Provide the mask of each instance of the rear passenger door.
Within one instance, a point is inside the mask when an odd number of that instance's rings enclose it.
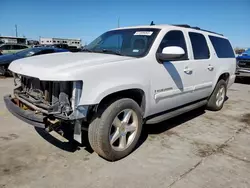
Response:
[[[192,100],[193,101],[208,97],[211,94],[212,90],[213,79],[215,75],[215,66],[211,56],[207,41],[208,41],[208,38],[204,37],[206,36],[201,33],[193,32],[188,32],[188,34],[192,51],[190,59],[190,63],[192,64],[194,77],[195,78],[192,95],[190,96]]]

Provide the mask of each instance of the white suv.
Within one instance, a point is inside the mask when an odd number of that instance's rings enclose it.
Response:
[[[62,125],[74,128],[74,139],[81,143],[82,139],[82,131],[87,129],[90,145],[96,153],[109,160],[118,160],[128,155],[136,146],[144,123],[154,124],[199,107],[206,105],[209,110],[220,110],[223,106],[227,89],[235,80],[236,61],[234,52],[227,38],[219,34],[186,25],[155,25],[151,26],[144,26],[120,28],[106,32],[91,43],[80,53],[59,53],[27,58],[15,61],[9,66],[10,70],[18,75],[14,80],[21,78],[21,85],[14,90],[14,95],[4,97],[7,108],[17,117],[35,126],[50,130]]]

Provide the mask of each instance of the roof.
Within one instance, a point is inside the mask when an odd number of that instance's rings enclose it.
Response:
[[[5,45],[16,45],[27,46],[29,46],[25,44],[13,43],[1,43],[0,46]]]
[[[11,36],[0,36],[0,38],[6,38],[19,39],[28,39],[24,37],[19,37]]]
[[[161,29],[175,29],[177,28],[183,30],[188,30],[188,31],[192,30],[196,32],[205,33],[212,35],[214,35],[219,36],[224,38],[222,34],[217,33],[210,31],[201,29],[201,28],[196,27],[192,27],[188,25],[184,24],[177,25],[163,24],[160,24],[156,25],[144,25],[136,26],[126,27],[116,28],[112,30],[130,29],[148,28]]]

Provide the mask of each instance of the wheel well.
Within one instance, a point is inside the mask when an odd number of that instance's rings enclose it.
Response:
[[[103,98],[99,104],[98,107],[102,106],[108,103],[113,100],[116,100],[122,98],[130,98],[134,100],[141,108],[142,109],[142,113],[144,114],[146,101],[145,100],[145,94],[143,90],[139,89],[127,89],[129,90],[124,90],[113,93]]]
[[[218,81],[222,79],[222,80],[226,81],[226,84],[228,82],[230,74],[228,73],[224,73],[219,77]]]

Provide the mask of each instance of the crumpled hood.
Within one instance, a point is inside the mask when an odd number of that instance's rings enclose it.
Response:
[[[67,52],[65,53],[59,53],[43,55],[25,58],[14,61],[10,64],[9,69],[13,72],[24,75],[32,77],[36,77],[42,80],[63,80],[63,79],[67,80],[71,79],[71,76],[83,69],[87,68],[108,63],[122,61],[134,58],[132,57],[120,56],[111,54],[93,53],[82,52],[74,53]]]

